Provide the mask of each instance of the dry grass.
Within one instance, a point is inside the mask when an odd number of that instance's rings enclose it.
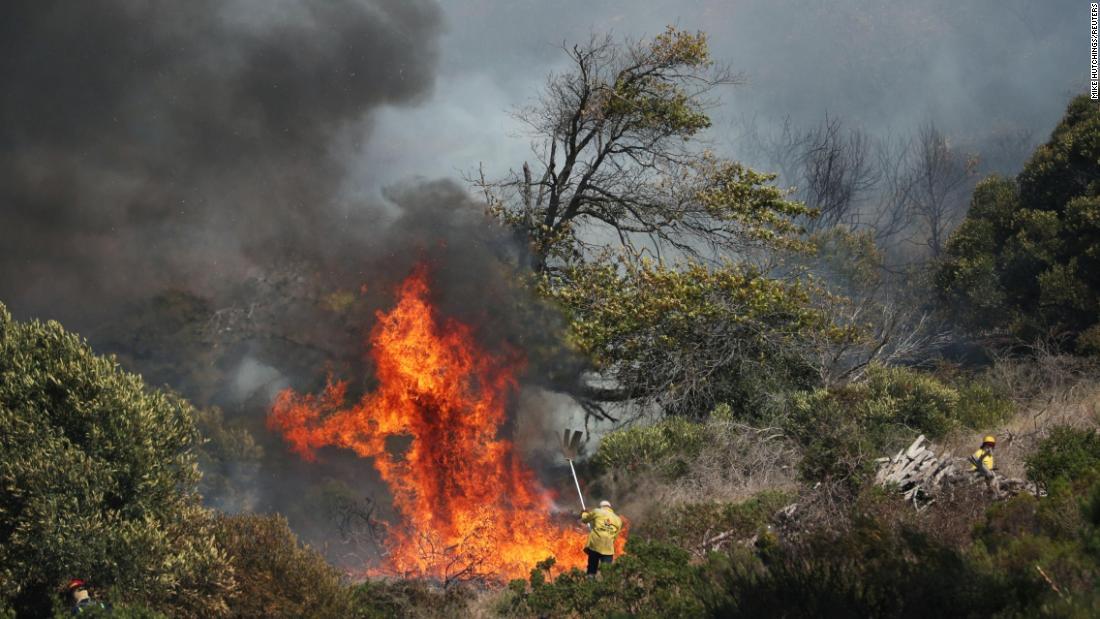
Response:
[[[669,479],[656,471],[643,469],[630,472],[629,476],[620,475],[615,484],[616,510],[632,518],[635,524],[641,523],[655,511],[681,504],[720,502],[733,503],[743,501],[764,490],[797,491],[799,484],[797,477],[799,454],[795,445],[776,428],[757,428],[727,420],[713,420],[707,421],[708,445],[702,452],[688,462],[684,474],[674,479]],[[603,479],[601,485],[612,487],[611,479]]]
[[[996,388],[1010,395],[1016,405],[1016,414],[999,426],[980,433],[959,433],[943,443],[950,453],[962,457],[968,456],[979,447],[983,433],[993,433],[998,439],[996,462],[999,472],[1009,477],[1024,478],[1024,458],[1056,426],[1093,427],[1100,425],[1100,364],[1092,360],[1038,350],[1034,358],[1024,359],[1001,358],[996,361],[984,377]]]
[[[690,463],[686,475],[674,483],[655,488],[657,493],[651,497],[662,503],[686,503],[715,500],[732,502],[746,499],[763,490],[794,490],[797,486],[797,468],[799,457],[796,447],[777,428],[756,428],[727,421],[713,421],[708,424],[713,431],[714,443]]]

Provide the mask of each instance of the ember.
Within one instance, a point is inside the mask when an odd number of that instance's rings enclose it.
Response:
[[[441,320],[430,303],[427,269],[421,266],[399,287],[397,306],[387,313],[379,312],[369,339],[369,353],[375,364],[379,387],[354,404],[346,403],[347,382],[331,381],[320,395],[302,395],[288,389],[279,395],[268,418],[268,426],[281,432],[293,451],[311,461],[318,447],[335,446],[353,450],[361,457],[370,458],[391,491],[402,522],[388,527],[385,573],[450,580],[472,578],[503,579],[526,576],[538,561],[552,555],[563,565],[583,565],[583,531],[557,522],[551,517],[552,496],[521,461],[512,443],[497,436],[506,416],[506,401],[517,385],[516,375],[524,366],[518,355],[491,356],[477,345],[469,326],[454,320]],[[387,438],[410,438],[408,449],[397,457],[386,449]]]

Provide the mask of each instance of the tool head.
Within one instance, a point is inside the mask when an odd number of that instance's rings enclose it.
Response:
[[[579,450],[583,432],[578,430],[565,429],[563,433],[561,444],[562,452],[565,458],[571,461],[575,459]]]

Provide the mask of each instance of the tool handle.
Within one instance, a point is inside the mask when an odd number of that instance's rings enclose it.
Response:
[[[578,479],[574,468],[572,459],[568,460],[570,467],[576,487],[582,508],[583,511],[587,511],[584,502],[583,495],[580,488]]]

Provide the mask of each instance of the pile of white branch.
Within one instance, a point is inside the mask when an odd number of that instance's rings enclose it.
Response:
[[[893,457],[885,457],[877,459],[876,483],[883,487],[895,485],[905,498],[917,505],[931,503],[946,484],[986,482],[984,478],[976,473],[967,459],[955,457],[946,452],[937,455],[924,435],[920,435],[909,447],[900,451]],[[990,488],[1000,499],[1024,492],[1034,492],[1024,480],[1008,478],[995,474],[987,481]]]
[[[925,446],[926,436],[920,435],[909,447],[898,452],[893,458],[885,457],[877,459],[878,468],[875,480],[879,486],[896,485],[906,498],[913,501],[934,496],[936,490],[943,481],[953,479],[960,473],[970,474],[969,467],[961,467],[955,458],[944,452],[937,456],[929,444]]]

